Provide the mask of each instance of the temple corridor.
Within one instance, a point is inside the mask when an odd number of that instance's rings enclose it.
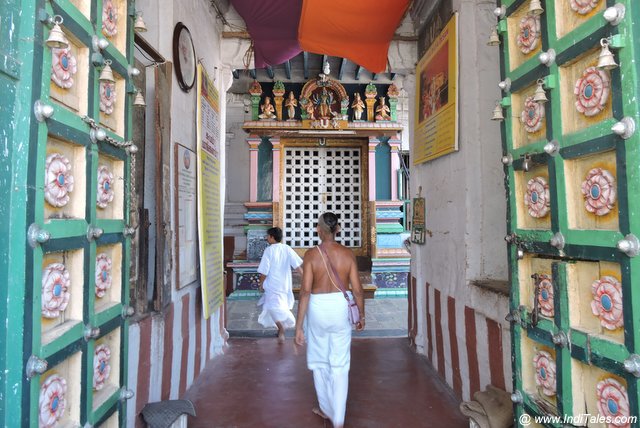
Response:
[[[312,374],[306,367],[305,351],[296,347],[289,337],[282,346],[273,338],[231,338],[224,354],[210,362],[183,397],[193,401],[198,417],[189,417],[189,427],[217,428],[248,427],[282,428],[331,426],[310,411],[316,405]],[[345,426],[356,428],[428,427],[433,428],[444,427],[451,428],[468,426],[468,420],[459,412],[457,399],[423,357],[410,348],[407,338],[357,338],[353,340],[349,392]]]

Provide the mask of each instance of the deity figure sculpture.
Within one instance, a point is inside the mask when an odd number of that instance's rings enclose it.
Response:
[[[319,96],[316,93],[313,98],[313,102],[318,108],[319,118],[324,119],[332,118],[333,114],[330,106],[334,103],[334,99],[332,94],[324,88],[323,89]]]
[[[295,119],[295,109],[298,105],[298,101],[295,99],[293,91],[290,91],[289,95],[286,101],[285,102],[285,106],[287,109],[288,113],[288,117],[291,121]]]
[[[305,110],[307,114],[307,118],[311,120],[315,120],[315,110],[314,103],[310,100],[309,99],[305,106]]]
[[[384,95],[379,97],[380,103],[378,106],[375,111],[376,113],[375,119],[377,120],[381,120],[386,121],[391,120],[389,107],[386,104]]]
[[[261,112],[262,113],[257,116],[261,119],[274,119],[276,118],[275,111],[273,104],[271,104],[271,100],[269,96],[265,96],[264,102],[260,107]]]
[[[363,112],[365,108],[365,105],[361,97],[360,93],[355,93],[355,97],[354,101],[351,106],[353,108],[354,116],[354,120],[361,120],[361,117]]]

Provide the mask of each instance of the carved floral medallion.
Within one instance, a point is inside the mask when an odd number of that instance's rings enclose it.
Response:
[[[114,82],[108,82],[100,82],[100,110],[106,114],[109,115],[113,113],[114,108],[116,100],[116,88]]]
[[[108,204],[112,202],[114,197],[113,182],[113,175],[106,166],[103,165],[98,168],[97,206],[102,209],[106,208]]]
[[[98,298],[103,298],[107,290],[111,287],[112,281],[112,276],[111,272],[112,266],[112,260],[104,253],[99,253],[96,258],[96,276],[95,293]]]
[[[71,283],[69,273],[63,263],[52,263],[43,269],[42,276],[42,281],[41,312],[43,317],[48,318],[56,318],[65,310],[68,305],[70,298],[70,294],[69,290]]]
[[[588,173],[581,185],[581,190],[585,199],[585,209],[590,212],[598,216],[602,216],[608,214],[614,207],[616,200],[616,184],[615,179],[609,171],[601,168],[593,168]]]
[[[112,37],[116,35],[117,31],[118,17],[117,10],[112,0],[104,0],[103,4],[102,19],[102,30],[104,34],[108,37]]]
[[[101,390],[109,377],[111,368],[110,363],[111,352],[109,347],[105,344],[101,344],[96,347],[94,354],[94,364],[93,387],[96,390]]]
[[[554,317],[554,296],[553,285],[552,280],[550,276],[546,274],[539,274],[538,295],[538,303],[540,310],[541,314],[546,317]]]
[[[529,215],[535,218],[540,218],[544,217],[548,214],[550,207],[550,196],[548,183],[546,181],[543,177],[538,176],[533,178],[528,181],[526,191],[524,197],[524,203],[528,210]]]
[[[65,379],[55,374],[48,377],[43,383],[40,388],[39,403],[39,428],[49,428],[57,426],[59,421],[63,416],[66,405],[66,396],[67,388]]]
[[[520,50],[524,54],[528,54],[536,49],[539,43],[540,37],[540,20],[539,16],[533,15],[527,15],[520,20],[519,27],[519,32],[517,38],[517,44]]]
[[[535,133],[541,129],[544,121],[545,113],[545,109],[543,104],[534,101],[533,96],[530,96],[525,99],[524,108],[521,114],[521,121],[525,129],[529,133]]]
[[[536,385],[540,387],[544,395],[548,396],[552,396],[556,395],[556,364],[551,354],[545,351],[537,351],[533,359],[536,379]]]
[[[592,283],[592,293],[593,299],[591,302],[592,313],[600,319],[601,326],[609,330],[614,330],[624,325],[623,314],[622,286],[618,280],[611,276],[604,276]]]
[[[599,0],[569,0],[570,5],[572,10],[579,14],[583,15],[587,14],[593,10],[598,4]]]
[[[58,86],[63,89],[70,89],[74,84],[73,76],[77,73],[77,61],[70,48],[52,48],[52,61],[51,80]]]
[[[625,386],[613,378],[608,378],[598,382],[596,387],[598,400],[597,404],[600,415],[606,418],[625,418],[630,416],[629,398]],[[610,422],[607,427],[630,427],[629,422],[616,424]]]
[[[69,193],[74,189],[74,179],[71,173],[71,165],[69,161],[64,155],[57,153],[52,153],[47,157],[45,165],[45,185],[44,192],[45,200],[51,205],[55,207],[63,207],[68,203],[70,198]]]
[[[592,66],[587,68],[579,79],[575,82],[574,92],[576,99],[575,104],[577,111],[588,117],[594,116],[604,109],[609,97],[610,91],[610,80],[608,72],[604,71]]]

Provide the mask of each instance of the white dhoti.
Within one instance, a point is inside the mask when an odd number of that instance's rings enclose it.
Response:
[[[280,322],[284,328],[293,328],[295,325],[295,318],[292,312],[294,298],[292,292],[290,296],[288,292],[278,292],[267,290],[265,290],[265,294],[259,300],[258,305],[262,305],[262,310],[258,318],[258,322],[265,328],[276,327],[276,322]]]
[[[291,328],[295,326],[295,319],[291,311],[294,305],[294,297],[292,289],[292,281],[291,270],[299,267],[302,263],[302,259],[287,245],[280,243],[269,245],[265,251],[257,270],[257,271],[266,277],[263,286],[265,292],[257,304],[262,306],[262,311],[257,321],[265,328],[276,327],[276,322],[281,322],[284,328]]]
[[[322,294],[311,294],[308,309],[306,320],[307,352],[307,364],[309,369],[313,371],[314,383],[320,408],[331,420],[335,426],[342,426],[344,422],[348,389],[348,378],[350,366],[350,351],[352,327],[348,318],[347,301],[341,292]]]

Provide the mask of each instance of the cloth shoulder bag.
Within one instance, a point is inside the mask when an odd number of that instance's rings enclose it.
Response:
[[[334,267],[329,259],[328,255],[322,245],[317,247],[326,269],[330,280],[334,287],[342,292],[348,304],[348,313],[351,323],[355,325],[360,322],[360,313],[353,297],[346,292],[346,288]],[[337,286],[332,277],[332,272],[335,277],[338,284]],[[331,271],[329,270],[329,266],[331,267]]]

